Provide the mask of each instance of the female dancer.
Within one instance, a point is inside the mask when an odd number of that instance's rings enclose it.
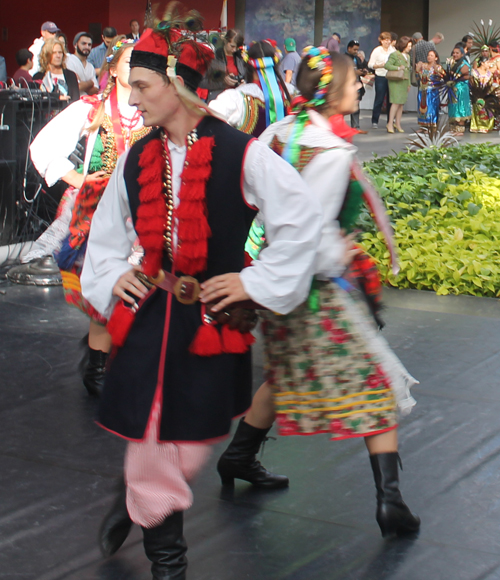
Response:
[[[287,88],[277,68],[281,57],[279,51],[268,40],[262,40],[251,45],[247,53],[245,49],[241,50],[243,60],[246,62],[246,83],[234,89],[226,90],[210,103],[210,108],[225,117],[230,125],[246,133],[257,137],[272,123],[283,119],[286,114],[290,98]]]
[[[66,234],[58,258],[58,264],[61,270],[66,300],[90,317],[90,324],[88,340],[89,352],[83,373],[83,382],[89,393],[98,396],[102,387],[106,361],[111,345],[110,338],[105,328],[106,320],[81,296],[80,277],[91,220],[119,156],[134,143],[149,132],[149,128],[143,127],[142,118],[136,108],[127,105],[131,89],[128,83],[130,57],[134,41],[121,36],[115,39],[108,63],[110,74],[106,88],[101,96],[85,97],[68,107],[47,125],[38,135],[31,145],[31,157],[36,168],[50,187],[60,180],[65,181],[71,188],[66,197],[74,201],[68,233],[67,224],[62,227]],[[83,134],[88,135],[83,167],[76,169],[69,158]]]
[[[475,65],[472,70],[470,82],[470,88],[472,104],[472,110],[471,125],[470,129],[471,133],[487,133],[493,131],[495,126],[495,116],[490,105],[492,101],[496,105],[493,109],[498,110],[496,91],[498,86],[494,82],[494,76],[488,65],[488,58],[481,56],[475,61]]]
[[[471,116],[471,107],[469,89],[470,68],[471,66],[465,57],[465,52],[462,46],[455,46],[452,52],[451,59],[451,70],[455,76],[455,83],[454,83],[456,102],[450,101],[448,105],[448,113],[450,126],[455,134],[460,135],[464,135],[466,121],[470,120]]]
[[[219,461],[218,468],[223,484],[232,484],[235,477],[264,484],[269,473],[255,460],[255,448],[260,432],[261,440],[277,416],[279,432],[284,435],[308,435],[327,432],[336,440],[363,436],[368,449],[377,491],[377,519],[383,535],[413,533],[419,531],[420,519],[411,512],[402,499],[398,482],[397,407],[407,412],[414,403],[408,388],[416,382],[367,320],[344,278],[346,269],[358,252],[353,246],[352,234],[343,238],[339,229],[353,230],[363,196],[368,199],[392,249],[390,229],[375,193],[365,180],[355,158],[355,148],[331,132],[329,118],[333,115],[347,115],[356,109],[358,83],[351,65],[343,55],[328,53],[325,49],[310,47],[305,50],[296,81],[303,98],[292,115],[268,128],[261,139],[298,169],[322,203],[324,215],[322,238],[317,255],[315,280],[308,301],[287,316],[280,316],[266,312],[264,327],[267,380],[256,394],[249,412],[239,425],[232,442]],[[279,481],[269,478],[269,487],[278,487]]]
[[[428,54],[426,63],[417,63],[416,69],[420,82],[418,96],[418,124],[422,127],[436,127],[438,122],[440,107],[440,103],[439,90],[434,84],[433,80],[436,74],[442,70],[437,52],[431,49]]]

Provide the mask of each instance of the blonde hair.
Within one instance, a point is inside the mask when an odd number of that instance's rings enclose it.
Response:
[[[41,72],[45,74],[49,68],[52,58],[52,56],[55,45],[59,45],[61,47],[63,54],[62,69],[66,68],[65,60],[64,57],[66,54],[65,48],[63,44],[58,38],[52,38],[47,40],[42,47],[39,57],[39,61],[40,67]]]
[[[115,51],[112,50],[118,42],[126,38],[126,35],[119,35],[114,38],[107,51],[101,71],[100,78],[103,73],[108,72],[109,74],[108,80],[105,88],[102,94],[101,101],[93,120],[89,128],[89,132],[97,131],[103,122],[105,111],[105,103],[116,86],[116,78],[111,73],[111,69],[115,69],[123,53],[128,48],[130,48],[134,45],[128,44],[124,44]],[[113,58],[108,62],[107,58],[113,54]]]
[[[379,42],[382,42],[382,40],[392,40],[392,36],[390,32],[382,32],[379,36],[378,38]]]

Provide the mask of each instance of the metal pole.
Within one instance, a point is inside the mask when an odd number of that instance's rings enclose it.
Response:
[[[315,0],[315,5],[314,28],[314,45],[318,47],[321,43],[323,38],[324,10],[324,0]]]
[[[235,0],[235,28],[241,31],[244,36],[245,30],[245,18],[246,0]]]

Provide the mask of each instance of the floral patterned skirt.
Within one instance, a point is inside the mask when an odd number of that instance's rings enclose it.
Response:
[[[80,279],[82,268],[82,264],[76,264],[70,271],[62,270],[61,268],[61,274],[65,299],[72,306],[74,306],[89,317],[94,322],[100,325],[106,325],[107,321],[82,295]]]
[[[291,313],[283,316],[268,312],[264,313],[265,366],[267,380],[273,389],[279,434],[284,435],[306,435],[329,433],[334,440],[378,434],[397,428],[397,406],[401,400],[409,408],[415,404],[408,391],[409,387],[417,382],[407,372],[381,336],[377,333],[363,313],[362,308],[347,292],[330,282],[319,282],[320,308],[318,312],[311,311],[307,304],[303,304]],[[406,396],[402,398],[394,391],[394,383],[399,383]]]

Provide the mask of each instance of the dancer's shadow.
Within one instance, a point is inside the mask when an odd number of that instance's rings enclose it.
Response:
[[[416,546],[416,541],[419,535],[411,535],[406,537],[396,537],[385,540],[379,551],[374,556],[372,560],[366,563],[366,569],[358,578],[358,580],[387,580],[397,578],[397,571],[406,561]]]

